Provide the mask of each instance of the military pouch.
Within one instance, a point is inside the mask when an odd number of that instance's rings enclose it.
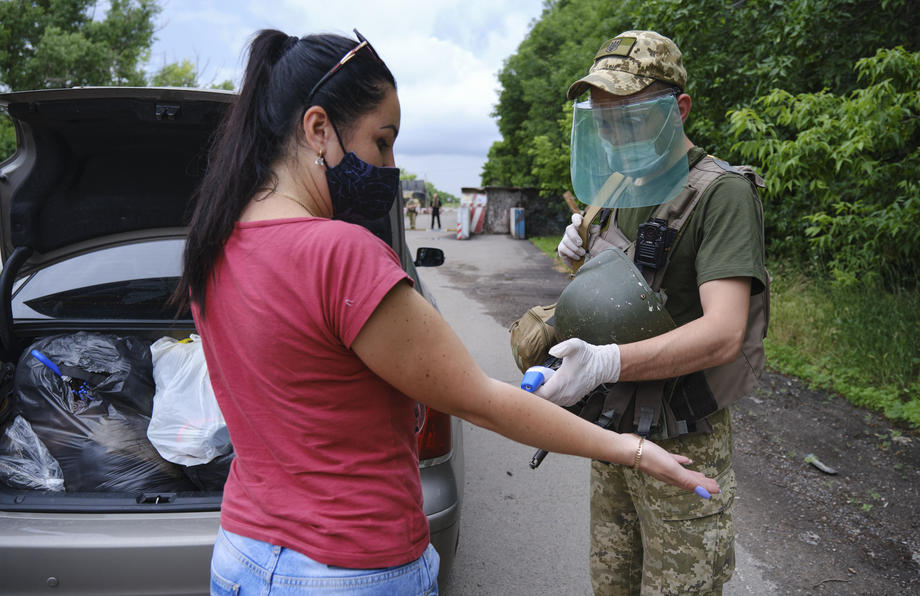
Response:
[[[510,339],[512,354],[516,364],[522,372],[533,366],[542,365],[549,356],[548,350],[558,342],[552,322],[556,304],[545,306],[535,306],[531,308],[520,318],[513,323],[509,329],[511,335]]]
[[[596,423],[621,433],[634,433],[647,437],[660,434],[658,431],[661,427],[663,411],[663,402],[662,397],[667,380],[646,382],[622,382],[605,386],[605,400],[604,405],[605,425],[598,421]]]
[[[711,425],[705,420],[721,408],[707,382],[705,374],[702,370],[677,378],[672,390],[665,403],[665,413],[670,435],[674,433],[678,436],[687,434],[711,432]]]
[[[603,407],[599,407],[587,417],[600,426],[622,433],[635,433],[656,440],[670,439],[685,435],[711,432],[711,426],[706,419],[719,409],[706,382],[704,374],[700,372],[675,379],[645,382],[623,382],[602,386],[604,394]]]

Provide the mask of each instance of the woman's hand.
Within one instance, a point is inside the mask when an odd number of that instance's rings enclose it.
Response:
[[[664,482],[692,492],[701,487],[710,494],[716,494],[721,492],[717,482],[699,472],[687,469],[683,466],[692,462],[687,457],[670,453],[659,446],[650,441],[631,435],[636,441],[636,449],[638,453],[640,441],[642,450],[638,460],[638,470]]]

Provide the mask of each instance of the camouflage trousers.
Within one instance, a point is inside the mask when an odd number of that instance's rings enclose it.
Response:
[[[693,462],[689,467],[717,479],[722,492],[707,501],[693,493],[681,490],[626,467],[593,461],[591,472],[591,535],[590,568],[592,584],[596,595],[722,594],[722,585],[731,578],[734,568],[734,533],[731,513],[736,484],[732,465],[732,426],[728,409],[712,415],[713,433],[656,442],[668,451],[689,457]]]

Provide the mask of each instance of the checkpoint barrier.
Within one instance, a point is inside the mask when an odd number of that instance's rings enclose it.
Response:
[[[487,198],[484,193],[472,191],[466,192],[465,188],[461,198],[460,206],[457,212],[458,216],[457,239],[467,239],[473,234],[482,234],[486,212]]]

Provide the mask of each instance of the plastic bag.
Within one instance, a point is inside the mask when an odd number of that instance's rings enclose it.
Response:
[[[163,459],[147,439],[146,433],[150,418],[154,390],[149,342],[130,336],[79,332],[43,338],[25,350],[16,367],[13,398],[16,407],[61,466],[67,491],[175,492],[195,489],[180,467]]]
[[[164,459],[187,466],[194,466],[206,463],[219,456],[229,453],[232,448],[224,419],[220,411],[210,382],[200,337],[192,334],[188,340],[180,341],[167,337],[162,338],[153,343],[150,348],[153,364],[153,375],[156,386],[151,419],[146,435]]]
[[[53,491],[64,491],[64,479],[61,467],[32,429],[31,425],[21,415],[16,417],[0,438],[0,480],[12,488]]]

